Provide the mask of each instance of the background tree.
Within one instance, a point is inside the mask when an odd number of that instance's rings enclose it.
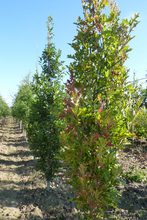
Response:
[[[136,85],[136,89],[134,91],[132,95],[132,110],[130,107],[130,113],[132,120],[130,122],[130,130],[131,134],[135,139],[138,138],[147,138],[147,96],[146,89]],[[138,106],[137,107],[137,108],[134,107]]]
[[[73,59],[69,66],[70,78],[67,82],[66,87],[68,98],[65,99],[65,109],[63,115],[67,124],[67,128],[62,134],[62,139],[65,146],[64,151],[65,160],[69,168],[69,174],[74,191],[76,196],[76,200],[80,207],[87,211],[89,219],[99,219],[104,210],[115,205],[116,197],[116,190],[115,186],[117,185],[120,173],[120,169],[117,160],[117,151],[123,147],[124,141],[126,137],[127,127],[126,125],[127,115],[126,111],[129,85],[127,83],[128,72],[124,65],[130,50],[128,43],[132,38],[130,34],[137,24],[137,15],[130,19],[120,19],[120,12],[113,1],[103,0],[82,0],[83,6],[84,18],[79,18],[77,22],[77,33],[71,45],[74,50],[74,54],[68,57]]]
[[[1,95],[0,98],[0,118],[5,117],[10,115],[10,109],[6,102],[5,101],[2,97]]]
[[[26,129],[28,125],[28,118],[33,97],[32,94],[32,86],[28,75],[22,82],[20,86],[19,87],[18,92],[15,97],[13,102],[12,113],[13,117],[17,118],[20,122],[21,120],[23,124]]]

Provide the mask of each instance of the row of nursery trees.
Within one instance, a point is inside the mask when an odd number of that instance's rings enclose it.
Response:
[[[120,19],[120,12],[113,1],[103,0],[83,0],[83,18],[79,17],[76,24],[77,28],[77,33],[72,42],[71,46],[74,51],[69,57],[71,61],[67,68],[69,78],[65,84],[61,83],[65,77],[65,71],[64,64],[61,60],[61,51],[56,49],[53,39],[53,26],[51,17],[48,18],[48,40],[40,60],[42,71],[36,71],[31,82],[27,79],[23,81],[15,98],[12,110],[13,116],[22,121],[27,133],[29,145],[38,162],[38,168],[43,171],[48,181],[52,179],[55,173],[61,165],[61,160],[66,166],[68,175],[74,192],[76,203],[81,209],[85,211],[85,218],[90,219],[100,219],[107,209],[116,205],[116,186],[118,183],[120,175],[120,169],[117,159],[117,152],[122,149],[131,125],[132,115],[132,105],[137,106],[131,99],[134,89],[131,85],[127,83],[128,71],[124,65],[130,50],[129,43],[132,38],[131,33],[138,23],[136,14],[132,19]]]

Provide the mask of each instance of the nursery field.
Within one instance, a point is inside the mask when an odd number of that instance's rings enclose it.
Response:
[[[11,117],[6,119],[4,124],[0,131],[1,138],[0,149],[0,220],[8,220],[23,219],[21,220],[61,219],[74,220],[82,218],[82,213],[76,209],[76,205],[68,200],[71,196],[70,191],[70,186],[65,182],[66,178],[64,176],[64,169],[61,168],[51,183],[48,185],[42,173],[35,170],[35,161],[30,151],[26,140],[19,128],[19,124]],[[124,176],[122,177],[122,181],[118,189],[121,195],[118,207],[115,211],[108,211],[108,217],[105,219],[129,219],[136,220],[140,219],[144,220],[147,219],[147,180],[145,172],[147,165],[147,145],[144,141],[143,143],[135,143],[134,146],[128,145],[126,146],[124,151],[119,153],[119,160],[123,167],[124,172]]]
[[[13,97],[12,106],[9,106],[0,94],[0,220],[13,220],[17,219],[26,220],[48,220],[52,219],[79,220],[147,220],[147,84],[146,77],[136,80],[135,72],[132,82],[129,78],[131,73],[125,64],[129,57],[129,53],[132,49],[130,43],[135,36],[133,32],[140,21],[138,12],[129,18],[122,18],[120,9],[114,0],[81,0],[83,16],[78,17],[76,24],[76,33],[69,45],[72,52],[67,55],[68,65],[62,58],[62,51],[56,47],[54,36],[54,19],[48,15],[47,26],[47,41],[39,59],[39,67],[32,74],[25,77],[19,85],[17,92]]]

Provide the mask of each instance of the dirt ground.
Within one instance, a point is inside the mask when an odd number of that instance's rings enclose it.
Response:
[[[123,170],[124,174],[127,173],[129,174],[123,176],[121,185],[118,188],[121,196],[120,199],[118,206],[118,210],[115,212],[117,217],[116,219],[135,220],[147,220],[147,141],[139,141],[125,147],[123,151],[120,152],[119,157],[120,164],[122,165]]]
[[[70,196],[70,187],[65,183],[64,170],[59,171],[53,182],[51,182],[49,188],[45,179],[41,173],[35,170],[35,161],[29,149],[25,138],[19,128],[19,124],[15,122],[12,118],[7,118],[5,125],[0,128],[0,220],[14,220],[18,219],[23,220],[48,220],[52,219],[67,220],[76,220],[80,219],[78,216],[78,211],[73,203],[69,201]],[[124,177],[121,184],[118,188],[121,195],[118,207],[115,211],[110,210],[110,215],[105,219],[136,220],[147,220],[147,186],[146,182],[140,182],[130,181],[128,178]],[[127,172],[131,168],[136,168],[146,170],[146,153],[147,145],[144,146],[140,145],[136,145],[132,148],[128,147],[122,153],[121,151],[119,157],[120,162],[123,166],[123,169]]]
[[[66,184],[64,179],[63,172],[59,173],[52,183],[50,183],[50,187],[47,187],[47,183],[45,179],[41,173],[35,170],[35,161],[27,145],[24,135],[20,131],[19,126],[12,118],[8,118],[4,126],[0,129],[0,179],[0,220],[14,220],[18,219],[25,220],[34,220],[61,219],[76,219],[77,210],[74,208],[72,203],[68,201],[69,194],[67,191],[69,190]]]

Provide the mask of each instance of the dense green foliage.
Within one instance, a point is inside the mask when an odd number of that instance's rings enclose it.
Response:
[[[100,219],[101,212],[109,207],[115,205],[116,195],[115,187],[117,183],[120,171],[117,160],[117,151],[122,148],[127,132],[127,101],[129,94],[129,87],[127,84],[127,71],[124,65],[130,50],[128,43],[133,38],[129,35],[137,24],[137,14],[130,20],[126,19],[120,20],[120,12],[114,3],[106,0],[96,1],[98,0],[83,0],[84,19],[79,18],[77,22],[77,33],[71,45],[75,52],[74,55],[70,56],[73,60],[68,68],[71,76],[66,85],[66,89],[68,97],[65,100],[65,109],[63,115],[67,124],[66,132],[62,132],[62,139],[65,146],[64,151],[64,157],[66,162],[69,167],[69,175],[71,178],[71,183],[75,192],[76,200],[80,207],[86,210],[90,219]]]
[[[24,127],[27,128],[28,124],[28,118],[30,110],[30,108],[32,101],[32,88],[31,83],[29,79],[29,77],[26,77],[25,81],[24,79],[23,81],[19,87],[19,89],[17,95],[15,97],[12,109],[12,113],[13,117],[14,117],[23,122]]]
[[[29,118],[29,123],[27,133],[28,131],[28,139],[30,147],[34,154],[37,158],[38,164],[38,168],[44,172],[47,179],[51,180],[54,174],[58,167],[59,163],[57,157],[60,149],[59,138],[59,119],[58,121],[60,111],[62,106],[60,100],[61,88],[59,84],[60,79],[63,68],[62,69],[62,64],[60,61],[60,56],[61,52],[57,51],[52,41],[53,36],[52,31],[52,20],[49,16],[48,25],[48,43],[45,48],[40,59],[42,71],[39,75],[38,71],[34,76],[34,79],[32,85],[33,98]]]
[[[10,108],[9,107],[2,97],[1,95],[0,97],[0,118],[5,117],[10,115]]]

